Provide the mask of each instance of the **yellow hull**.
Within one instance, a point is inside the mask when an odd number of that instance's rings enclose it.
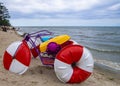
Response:
[[[40,47],[40,52],[45,52],[47,48],[47,46],[50,42],[54,42],[61,45],[62,44],[69,40],[70,38],[70,36],[66,35],[59,35],[61,36],[57,36],[49,40],[42,43],[41,42],[39,49]]]

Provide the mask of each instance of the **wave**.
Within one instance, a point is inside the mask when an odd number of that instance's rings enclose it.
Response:
[[[95,38],[84,34],[75,34],[72,36],[76,37],[87,38]]]
[[[120,71],[120,63],[110,61],[97,59],[94,59],[96,63],[99,63],[107,66],[115,69]]]
[[[114,32],[108,32],[110,33],[106,32],[108,33],[99,33],[95,35],[102,36],[108,36],[111,35],[109,36],[114,35],[120,35],[120,33]]]
[[[84,46],[87,48],[91,50],[97,51],[100,52],[105,52],[112,53],[110,52],[115,53],[120,53],[120,50],[111,50],[105,49],[95,48],[87,46]]]

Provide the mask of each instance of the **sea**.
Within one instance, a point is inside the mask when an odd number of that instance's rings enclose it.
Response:
[[[21,29],[20,30],[26,33],[30,33],[42,30],[47,30],[54,33],[54,36],[59,35],[66,34],[71,36],[71,39],[75,40],[76,42],[85,47],[89,49],[92,54],[93,57],[95,61],[96,62],[109,66],[118,70],[120,70],[120,27],[94,27],[96,26],[92,27],[88,26],[90,27],[85,26],[87,27],[75,26],[45,26],[47,27],[41,26],[36,26],[34,27],[28,26],[26,27],[16,27]]]

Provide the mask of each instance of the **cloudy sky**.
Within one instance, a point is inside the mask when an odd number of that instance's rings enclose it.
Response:
[[[8,9],[11,17],[10,20],[11,24],[15,26],[120,26],[120,0],[0,0],[0,2],[3,2],[4,4]]]

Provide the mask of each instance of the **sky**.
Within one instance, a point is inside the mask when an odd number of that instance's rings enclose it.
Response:
[[[11,17],[10,19],[10,23],[14,26],[120,26],[120,0],[0,0],[7,8]]]

